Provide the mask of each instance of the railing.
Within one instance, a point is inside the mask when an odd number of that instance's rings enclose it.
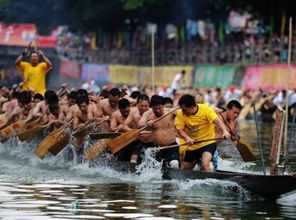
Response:
[[[243,45],[225,46],[201,46],[189,47],[189,46],[179,49],[169,49],[165,50],[155,49],[155,65],[183,65],[206,64],[229,64],[236,63],[257,64],[280,63],[287,63],[288,51],[286,47],[277,47],[265,44],[266,45],[259,45],[247,46]],[[67,57],[71,60],[75,60],[81,62],[91,62],[96,63],[117,64],[142,65],[151,65],[151,54],[150,49],[139,49],[135,50],[119,49],[115,49],[107,50],[99,49],[91,51],[79,51],[73,48],[66,50],[60,47],[59,54]],[[296,48],[294,44],[292,51],[292,62],[296,62]]]

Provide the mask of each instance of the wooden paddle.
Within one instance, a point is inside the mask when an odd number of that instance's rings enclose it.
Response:
[[[65,143],[67,144],[69,140],[67,136],[68,135],[63,135],[65,128],[69,125],[65,125],[53,131],[45,138],[40,142],[38,146],[35,150],[34,153],[41,159],[42,159],[50,152],[54,154],[55,155],[60,151],[59,149],[61,146],[64,147],[66,146]],[[73,120],[73,119],[68,123],[71,124]],[[51,151],[49,151],[50,149],[51,148],[52,148]],[[67,140],[67,142],[65,141],[63,140]]]
[[[43,130],[51,125],[51,123],[41,122],[42,123],[32,124],[25,126],[28,128],[21,130],[23,131],[18,132],[17,136],[22,142],[33,137]],[[32,126],[31,128],[28,126]]]
[[[53,131],[45,138],[40,142],[38,146],[35,150],[34,152],[40,159],[44,159],[44,158],[48,153],[49,148],[53,146],[57,141],[57,138],[63,133],[64,129],[64,127],[59,127],[61,128],[56,129]]]
[[[28,118],[24,120],[20,120],[11,124],[11,125],[6,126],[5,128],[1,129],[0,134],[0,135],[2,138],[2,140],[6,140],[11,136],[22,129],[23,129],[24,126],[29,122],[33,120],[33,118],[29,117],[31,118]],[[39,120],[38,118],[37,120]]]
[[[112,132],[108,132],[106,133],[92,133],[90,134],[90,138],[94,140],[106,139],[110,139],[115,138],[121,135],[123,133]]]
[[[121,135],[115,138],[108,141],[107,144],[108,146],[111,150],[113,154],[117,152],[129,144],[137,139],[141,131],[142,131],[149,127],[148,125],[145,126],[139,129],[135,129],[128,131]],[[154,123],[155,123],[159,121],[176,111],[176,110],[180,108],[178,107],[174,109],[166,114],[165,114],[154,121]]]
[[[93,122],[89,121],[88,121],[85,123],[83,128],[77,129],[72,133],[72,136],[76,138],[81,138],[88,134],[90,131],[92,127],[92,126],[97,125],[99,125],[109,120],[110,117],[109,116],[105,116],[102,120],[98,122],[96,121]]]
[[[254,152],[254,147],[253,147],[245,141],[244,140],[240,138],[241,139],[236,138],[236,136],[230,127],[230,126],[222,114],[223,113],[219,113],[221,116],[225,124],[228,128],[231,135],[232,136],[235,138],[235,143],[238,150],[242,158],[245,162],[255,161],[256,159],[253,152]]]
[[[188,145],[187,141],[186,143],[173,145],[165,146],[161,146],[153,148],[156,150],[160,150],[172,148],[177,147]],[[207,139],[203,140],[195,141],[192,143],[196,144],[209,141],[214,141],[221,140],[224,138],[215,138],[211,139]]]
[[[88,160],[94,160],[97,156],[103,152],[103,150],[107,148],[107,140],[101,140],[97,141],[90,147],[84,152],[84,154]]]
[[[70,136],[70,134],[65,131],[65,126],[64,128],[60,134],[57,138],[57,142],[48,149],[48,151],[54,155],[55,156],[62,150],[66,147],[69,142]]]

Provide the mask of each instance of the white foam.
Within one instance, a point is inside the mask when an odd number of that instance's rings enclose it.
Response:
[[[178,207],[175,205],[161,205],[159,206],[158,207],[158,208],[163,209],[174,209]]]
[[[285,206],[291,206],[295,207],[296,205],[296,191],[294,191],[286,195],[283,195],[281,199],[280,197],[277,201],[277,203]]]

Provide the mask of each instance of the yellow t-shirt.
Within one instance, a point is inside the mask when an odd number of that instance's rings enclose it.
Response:
[[[188,135],[193,139],[197,141],[200,140],[212,139],[215,138],[215,127],[213,121],[218,117],[212,108],[204,104],[198,104],[198,112],[194,115],[188,116],[182,113],[182,109],[178,110],[177,114],[175,118],[175,125],[177,130],[185,130]],[[215,142],[216,141],[208,141],[189,146],[186,145],[179,148],[180,150],[179,152],[182,157],[186,150],[195,150]],[[180,139],[180,145],[187,141],[181,138]]]
[[[44,95],[44,94],[46,90],[46,81],[45,83],[46,78],[45,77],[47,72],[51,70],[51,66],[50,68],[45,62],[38,63],[36,66],[32,66],[31,63],[25,62],[19,62],[21,63],[17,66],[23,71],[23,82],[24,82],[23,86],[23,90],[27,90],[31,88],[37,93]]]

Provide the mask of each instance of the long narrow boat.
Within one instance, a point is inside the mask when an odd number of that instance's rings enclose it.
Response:
[[[163,178],[171,180],[172,179],[180,179],[184,180],[189,179],[212,179],[232,181],[237,183],[252,194],[258,195],[266,199],[275,200],[286,194],[296,193],[296,176],[286,175],[278,175],[274,176],[242,173],[221,171],[213,172],[206,172],[187,170],[176,169],[164,167],[162,169]]]
[[[207,179],[214,179],[234,182],[238,184],[253,195],[257,195],[270,200],[275,200],[281,197],[282,195],[296,193],[296,176],[288,175],[279,175],[275,176],[254,174],[241,173],[233,172],[222,171],[210,172],[205,172],[189,170],[185,170],[162,167],[162,178],[167,180],[176,179],[184,180],[189,179],[198,179],[202,180]],[[132,164],[128,162],[122,161],[112,161],[106,162],[105,160],[105,165],[111,168],[120,172],[129,172],[136,173],[137,169],[136,164]]]

